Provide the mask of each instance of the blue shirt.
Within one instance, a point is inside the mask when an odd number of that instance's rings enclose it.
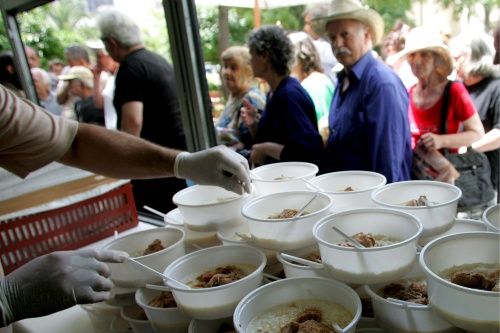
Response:
[[[266,142],[273,142],[285,145],[280,156],[280,161],[302,161],[318,164],[324,153],[324,149],[322,139],[318,131],[316,116],[313,102],[306,91],[296,79],[289,77],[285,77],[280,83],[272,95],[268,99],[265,109],[259,122],[255,142],[259,143]],[[274,162],[269,157],[265,163]]]
[[[324,164],[324,171],[328,172],[346,170],[364,170],[377,172],[383,174],[389,183],[410,179],[411,161],[412,163],[411,135],[409,127],[408,112],[409,97],[406,89],[401,81],[393,71],[383,63],[375,59],[369,51],[352,67],[349,73],[349,88],[342,93],[342,83],[346,74],[343,70],[338,76],[338,85],[333,98],[329,118],[329,136],[327,144],[327,159]]]

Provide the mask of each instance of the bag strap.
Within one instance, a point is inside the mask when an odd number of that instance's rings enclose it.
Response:
[[[440,129],[440,134],[446,134],[447,132],[447,120],[448,110],[450,98],[450,89],[453,82],[448,80],[448,81],[444,89],[443,96],[443,102],[441,108],[441,112],[440,124],[439,131]]]

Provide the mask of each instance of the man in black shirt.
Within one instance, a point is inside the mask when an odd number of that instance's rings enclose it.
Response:
[[[160,145],[167,147],[185,150],[186,146],[179,105],[176,94],[174,73],[171,65],[161,56],[145,49],[138,25],[127,16],[117,10],[109,10],[104,12],[98,17],[98,25],[102,38],[107,50],[114,60],[121,63],[116,77],[114,103],[118,118],[117,124],[119,129]],[[171,201],[171,196],[186,186],[184,180],[171,179],[133,181],[134,196],[139,210],[146,204],[164,211],[171,210],[175,207]]]

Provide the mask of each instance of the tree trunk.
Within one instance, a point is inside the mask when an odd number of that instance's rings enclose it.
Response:
[[[229,7],[223,6],[219,6],[218,9],[219,13],[218,20],[218,28],[219,32],[218,41],[218,58],[220,55],[225,49],[229,47]]]

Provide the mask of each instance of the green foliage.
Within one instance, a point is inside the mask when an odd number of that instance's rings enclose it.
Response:
[[[408,19],[407,12],[410,10],[412,2],[411,0],[386,0],[382,1],[378,0],[365,0],[365,3],[371,8],[378,12],[382,17],[384,21],[385,25],[384,30],[386,33],[392,30],[397,20],[402,20],[406,23],[412,25],[413,23]]]

